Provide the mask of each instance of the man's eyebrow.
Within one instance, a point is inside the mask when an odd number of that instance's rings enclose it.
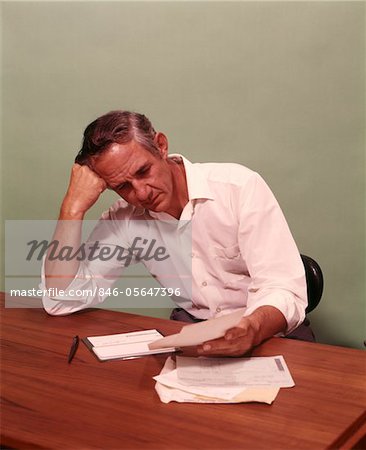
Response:
[[[107,184],[107,189],[112,190],[114,190],[118,188],[122,185],[129,182],[125,181],[121,181],[123,182],[120,182],[112,186],[112,185]]]

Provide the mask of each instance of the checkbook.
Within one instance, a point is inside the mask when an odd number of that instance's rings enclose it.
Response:
[[[159,331],[155,329],[150,330],[146,330],[117,334],[99,336],[95,336],[84,338],[83,341],[86,345],[96,356],[100,361],[104,361],[118,359],[130,359],[155,354],[175,352],[175,347],[154,349],[152,351],[148,346],[151,342],[164,337]]]

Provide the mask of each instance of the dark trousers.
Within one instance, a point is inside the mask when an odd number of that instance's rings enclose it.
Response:
[[[306,341],[311,342],[315,342],[315,337],[312,330],[310,326],[310,322],[306,317],[304,322],[298,327],[286,336],[285,337],[290,339],[294,339]],[[172,310],[170,317],[171,320],[181,321],[191,323],[195,323],[200,322],[203,320],[194,317],[182,308],[176,308]]]

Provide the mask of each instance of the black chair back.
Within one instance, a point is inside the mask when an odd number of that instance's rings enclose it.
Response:
[[[301,254],[301,256],[305,270],[307,284],[308,304],[306,310],[306,314],[312,311],[316,308],[320,301],[323,293],[324,281],[322,271],[319,265],[315,260],[308,256]]]

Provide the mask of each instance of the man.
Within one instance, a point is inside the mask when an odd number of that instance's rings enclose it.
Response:
[[[130,230],[146,224],[149,234],[153,223],[156,227],[170,219],[173,223],[189,222],[192,234],[192,273],[190,298],[173,298],[182,309],[178,313],[178,319],[189,320],[206,319],[244,308],[243,317],[237,327],[228,331],[224,337],[205,343],[197,348],[198,355],[241,355],[271,336],[288,334],[303,322],[307,305],[305,273],[300,256],[280,208],[269,188],[258,174],[238,164],[192,164],[180,155],[168,155],[168,139],[163,133],[155,131],[148,119],[143,115],[126,111],[112,111],[91,123],[85,130],[83,144],[72,170],[69,186],[61,206],[59,220],[54,237],[62,246],[80,248],[82,223],[86,213],[106,188],[112,189],[122,198],[102,218],[103,232],[97,231],[90,242],[100,239],[110,245],[131,248]],[[71,295],[60,298],[44,297],[44,305],[49,314],[66,314],[101,302],[106,297],[97,288],[111,286],[124,264],[115,260],[103,263],[102,258],[97,261],[80,261],[76,257],[70,261],[46,258],[43,279],[46,287],[62,289],[95,287],[96,295],[81,299]],[[163,286],[168,278],[155,271],[156,265],[145,264]]]

